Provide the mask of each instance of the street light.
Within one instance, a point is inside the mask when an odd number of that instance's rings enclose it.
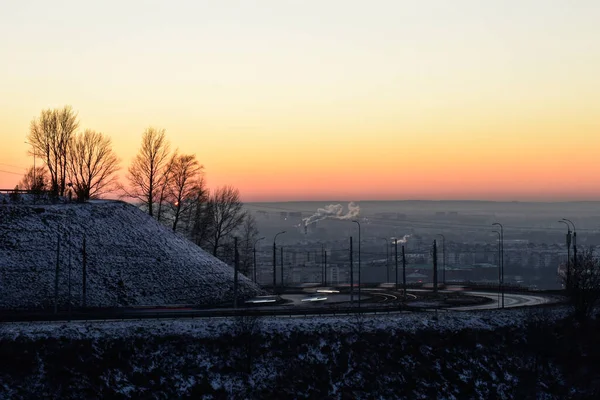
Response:
[[[498,309],[500,306],[500,302],[501,282],[501,232],[495,230],[491,232],[497,233],[498,237]]]
[[[564,220],[559,220],[558,222],[566,225],[568,230],[566,235],[567,255],[567,261],[566,282],[566,288],[568,289],[570,285],[570,262],[571,264],[570,255],[571,235],[571,231],[569,223]]]
[[[573,228],[572,242],[573,244],[573,269],[574,267],[576,271],[577,269],[577,257],[576,236],[576,231],[575,224],[570,220],[562,217],[561,221],[565,221],[571,224]],[[568,282],[570,285],[570,270],[568,267]]]
[[[256,244],[261,240],[265,239],[265,237],[261,237],[261,238],[256,239],[253,244],[253,273],[254,283],[257,283],[257,272],[256,253]]]
[[[385,240],[386,244],[386,283],[388,283],[390,282],[389,277],[389,244],[388,239],[384,237],[381,237],[379,238]]]
[[[501,281],[500,286],[501,284],[502,298],[502,308],[504,308],[504,246],[503,227],[501,223],[496,222],[491,225],[494,226],[499,226],[500,228],[500,263],[501,277]]]
[[[436,234],[442,238],[442,242],[443,262],[443,281],[444,287],[446,284],[446,279],[445,275],[446,269],[446,260],[445,241],[445,236],[442,234]]]
[[[286,231],[281,231],[276,234],[273,241],[273,289],[275,292],[276,284],[276,240],[278,235],[286,233]]]
[[[351,221],[355,223],[358,225],[358,306],[360,309],[361,301],[361,226],[359,222],[360,221],[355,220]]]

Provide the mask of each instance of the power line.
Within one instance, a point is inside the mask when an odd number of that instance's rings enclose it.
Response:
[[[23,173],[12,172],[10,171],[0,170],[0,172],[16,175],[22,176],[26,174]]]
[[[26,170],[27,168],[22,167],[4,163],[0,163],[0,165],[6,166],[9,167],[16,168],[22,170]]]

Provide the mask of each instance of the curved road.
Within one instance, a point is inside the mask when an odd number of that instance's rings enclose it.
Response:
[[[196,309],[192,307],[177,306],[158,308],[150,307],[125,309],[118,312],[111,310],[98,310],[86,313],[76,312],[70,317],[65,313],[56,314],[38,313],[29,313],[1,316],[0,320],[5,322],[14,321],[98,320],[114,320],[148,318],[188,318],[192,317],[201,318],[228,317],[234,316],[246,308]],[[311,301],[302,301],[313,296],[305,295],[284,295],[295,307],[282,307],[278,305],[265,305],[254,310],[262,315],[285,316],[322,315],[333,313],[339,315],[345,309],[330,309],[319,307],[324,303],[349,303],[349,295],[336,293],[318,297],[330,297],[326,299]],[[505,308],[510,308],[539,305],[560,302],[559,296],[524,293],[505,293]],[[493,301],[489,303],[480,305],[446,307],[435,309],[433,304],[423,307],[423,310],[434,311],[447,311],[491,310],[499,308],[497,292],[465,291],[467,295],[486,297]],[[406,310],[400,310],[395,307],[390,308],[368,307],[365,303],[366,312],[381,313],[381,312],[398,313],[411,312]],[[373,290],[370,294],[360,296],[365,299],[378,294],[387,297],[387,301],[395,301],[399,294],[381,293],[374,294]],[[345,308],[350,314],[357,311],[355,309]],[[413,291],[421,291],[417,289]]]
[[[558,302],[559,300],[554,296],[550,296],[541,294],[521,293],[504,293],[504,307],[509,308],[533,306]],[[501,308],[501,296],[499,301],[498,292],[470,291],[461,292],[466,295],[484,297],[493,301],[485,304],[448,307],[442,308],[445,310],[453,310],[460,311],[494,309]],[[327,294],[322,296],[327,300],[319,301],[312,303],[316,306],[325,303],[348,303],[350,300],[350,294]],[[307,305],[306,300],[309,296],[306,294],[290,294],[281,296],[291,302],[291,305]],[[391,293],[386,293],[381,291],[365,290],[361,297],[365,300],[373,296],[382,296],[389,297],[390,301],[396,300],[397,296]],[[430,291],[425,289],[408,290],[416,292],[423,291]],[[355,303],[358,296],[355,293]],[[407,296],[415,296],[408,293]],[[445,290],[441,292],[451,292]]]
[[[536,295],[532,294],[514,293],[504,293],[504,307],[509,308],[540,305],[558,302],[556,297],[538,294]],[[501,296],[500,298],[500,303],[498,293],[490,292],[468,291],[462,292],[467,295],[485,297],[494,300],[490,303],[472,306],[463,306],[451,307],[452,310],[470,310],[493,309],[497,309],[501,307]]]

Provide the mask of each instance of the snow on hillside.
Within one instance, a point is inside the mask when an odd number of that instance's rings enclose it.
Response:
[[[488,330],[510,327],[524,328],[527,323],[540,318],[550,323],[566,318],[572,311],[568,306],[554,306],[541,309],[520,309],[441,313],[437,315],[432,312],[424,313],[403,313],[393,314],[334,316],[282,317],[258,317],[256,329],[264,334],[289,336],[294,332],[307,332],[323,334],[334,331],[338,335],[382,330],[390,333],[399,332],[416,333],[425,330],[432,329],[442,332],[455,332],[465,329]],[[165,337],[176,335],[187,335],[197,338],[217,337],[227,333],[231,333],[245,324],[244,317],[221,318],[145,320],[139,321],[124,320],[116,321],[33,322],[11,323],[0,325],[0,340],[15,340],[20,337],[35,340],[58,337],[71,339],[94,338],[108,338],[155,335]]]
[[[31,205],[0,205],[0,308],[51,308],[54,303],[56,263],[58,258],[59,269],[58,290],[60,308],[68,305],[70,281],[72,305],[77,306],[82,303],[82,252],[84,236],[86,241],[87,267],[87,306],[150,305],[183,303],[210,304],[231,300],[233,296],[233,269],[179,235],[164,227],[133,205],[116,201],[99,201],[81,204]],[[239,274],[240,296],[247,297],[257,294],[260,289],[244,276]]]

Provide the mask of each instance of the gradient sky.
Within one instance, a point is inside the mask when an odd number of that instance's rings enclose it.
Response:
[[[42,109],[70,104],[78,112],[82,128],[91,128],[109,135],[122,162],[122,178],[139,145],[142,132],[149,126],[165,128],[173,147],[196,154],[205,167],[208,186],[233,185],[239,188],[245,201],[318,199],[354,200],[367,199],[462,199],[541,200],[600,199],[600,1],[594,0],[422,0],[376,0],[134,1],[54,1],[0,0],[0,188],[14,187],[25,167],[33,163],[24,142],[31,121]]]

